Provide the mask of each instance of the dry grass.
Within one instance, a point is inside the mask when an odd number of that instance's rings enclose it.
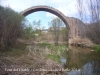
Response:
[[[92,46],[94,44],[87,38],[76,38],[72,39],[69,39],[69,44],[82,44],[86,46]]]
[[[45,52],[42,50],[47,50],[47,48],[40,48],[37,46],[30,46],[30,45],[24,50],[19,50],[21,49],[17,50],[13,50],[5,52],[0,52],[0,75],[64,75],[64,72],[58,71],[31,71],[34,70],[38,70],[42,69],[47,70],[56,69],[60,70],[59,69],[63,67],[60,65],[60,64],[49,59],[46,59],[45,56]],[[10,69],[19,68],[23,69],[27,68],[30,70],[28,71],[15,71],[17,72],[13,71],[5,71],[5,68]]]

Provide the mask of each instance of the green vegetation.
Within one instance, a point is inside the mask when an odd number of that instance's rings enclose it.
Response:
[[[37,68],[38,64],[40,67],[42,62],[43,65],[46,60],[44,59],[50,59],[51,62],[53,59],[54,63],[55,61],[60,63],[61,56],[63,56],[66,51],[66,45],[59,45],[59,43],[55,46],[52,44],[46,43],[48,42],[52,40],[53,44],[54,42],[55,41],[51,39],[53,39],[53,34],[52,37],[48,38],[47,36],[49,35],[51,36],[51,32],[48,31],[49,29],[49,27],[47,31],[47,29],[46,30],[47,32],[44,31],[45,29],[43,31],[41,27],[40,28],[41,24],[41,20],[37,21],[36,23],[35,19],[32,24],[28,24],[27,20],[21,15],[17,12],[8,7],[6,7],[0,6],[0,60],[1,58],[0,62],[2,61],[4,62],[0,63],[3,67],[3,64],[8,65],[6,64],[13,65],[11,64],[15,65],[14,64],[26,66],[25,65],[27,66],[28,64],[32,66],[34,64]],[[40,41],[47,41],[47,42],[42,43],[36,44],[39,42],[42,42]],[[60,26],[60,24],[63,24],[61,20],[59,19],[57,20],[60,20],[59,25]],[[46,37],[44,36],[42,36],[46,34],[47,34]],[[59,29],[59,31],[61,27],[58,27]],[[45,37],[45,40],[44,39],[44,37]],[[58,43],[58,38],[57,41]],[[36,42],[37,42],[37,43],[33,43]],[[60,33],[60,31],[58,32]],[[47,51],[47,55],[46,53]],[[33,41],[30,41],[31,40]]]
[[[54,46],[54,45],[47,43],[42,43],[38,44],[39,46],[40,47],[46,47],[50,49],[52,51],[48,54],[46,54],[46,58],[50,59],[59,63],[61,63],[61,57],[65,55],[66,55],[66,51],[67,47],[65,44],[61,45]]]
[[[6,57],[10,56],[8,57],[16,57],[17,58],[23,55],[25,55],[29,52],[26,50],[26,46],[29,46],[27,44],[23,44],[19,46],[18,45],[16,49],[14,48],[10,48],[9,50],[5,51],[0,51],[0,56]]]
[[[26,49],[27,46],[31,46],[28,44],[23,44],[19,46],[15,49],[16,48],[11,48],[10,50],[4,51],[0,51],[0,56],[4,57],[5,58],[5,57],[12,58],[12,57],[16,59],[18,59],[19,58],[20,60],[21,57],[25,57],[28,58],[30,57],[28,55],[32,56],[34,58],[39,57],[37,60],[39,59],[41,54],[44,56],[42,57],[44,57],[48,60],[49,59],[54,61],[55,62],[61,63],[61,58],[63,55],[67,55],[65,54],[66,52],[66,47],[67,49],[66,45],[61,45],[55,46],[51,44],[47,43],[40,43],[35,47],[38,47],[38,49],[42,49],[42,52],[37,50],[34,50],[34,47],[36,46],[33,46],[31,54],[30,54],[29,50]],[[48,48],[49,53],[47,53],[47,54],[43,52],[43,49],[46,53],[46,49]],[[23,61],[26,61],[26,59],[24,58],[23,59]],[[5,65],[6,63],[6,61],[9,61],[5,59]],[[28,60],[30,61],[31,60],[27,59]],[[34,54],[35,52],[35,56]],[[30,59],[32,59],[31,57]],[[28,61],[27,63],[29,63]]]
[[[95,50],[100,51],[100,45],[96,45],[92,48]]]
[[[59,63],[61,63],[61,57],[65,55],[66,55],[66,51],[67,47],[65,44],[58,44],[57,46],[47,43],[39,43],[38,46],[41,47],[48,47],[46,48],[50,49],[50,53],[48,54],[46,54],[46,58],[49,59],[50,59]]]
[[[60,55],[56,54],[48,54],[46,57],[50,59],[59,63],[61,62],[60,59],[61,59]]]
[[[24,27],[25,23],[24,17],[22,16],[17,12],[16,12],[10,8],[8,7],[6,7],[0,6],[0,50],[9,50],[7,49],[12,48],[18,45],[17,39],[22,37]]]
[[[36,40],[37,37],[38,36],[42,35],[41,34],[41,30],[40,31],[41,28],[40,27],[41,23],[41,20],[35,21],[35,19],[31,25],[31,23],[27,24],[27,25],[24,29],[23,39],[26,40],[31,40],[29,39]],[[39,30],[38,28],[39,28],[40,28]],[[36,35],[37,33],[37,36]]]
[[[28,26],[24,29],[24,33],[23,37],[26,41],[27,38],[27,40],[33,38],[31,37],[35,38],[33,28],[32,30],[32,26]]]
[[[67,44],[68,38],[68,32],[66,27],[62,27],[62,29],[60,33],[63,35],[61,35],[64,42],[65,40]]]
[[[45,53],[46,56],[45,57],[46,59],[50,59],[59,63],[61,63],[61,57],[64,55],[66,55],[66,51],[67,47],[65,44],[56,46],[48,43],[40,43],[37,45],[38,49],[42,49],[43,48],[42,52],[37,50],[36,50],[35,54],[38,55],[38,53],[42,53],[44,49],[45,52],[48,47],[49,54],[48,52],[47,54]],[[0,51],[0,56],[7,57],[9,56],[10,57],[18,58],[24,55],[25,56],[27,56],[29,52],[26,48],[26,47],[31,45],[28,44],[23,44],[19,46],[15,49],[16,48],[12,48],[6,51]],[[32,49],[33,53],[35,51],[34,48]],[[34,47],[36,46],[32,46]]]
[[[38,45],[39,47],[43,47],[52,48],[53,46],[53,45],[48,43],[42,42],[44,43],[39,43]]]

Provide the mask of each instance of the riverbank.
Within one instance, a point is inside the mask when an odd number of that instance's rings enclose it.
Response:
[[[95,50],[100,52],[100,45],[94,45],[92,48]]]
[[[81,44],[71,44],[68,46],[78,47],[87,48],[94,49],[91,51],[96,51],[100,52],[100,45],[95,44],[91,45],[86,45],[79,43]]]
[[[62,75],[64,74],[64,72],[60,72],[54,71],[56,72],[44,71],[40,71],[42,72],[36,71],[31,71],[27,72],[21,71],[20,72],[18,71],[14,72],[10,71],[5,71],[5,67],[7,69],[18,68],[26,69],[24,68],[26,68],[30,70],[31,68],[31,70],[34,69],[36,70],[37,68],[37,70],[42,69],[47,70],[58,69],[58,70],[63,67],[62,66],[60,63],[61,56],[64,55],[61,53],[65,53],[65,51],[67,47],[65,45],[61,45],[55,46],[51,44],[43,43],[41,43],[37,45],[32,45],[26,44],[22,45],[18,48],[5,51],[0,51],[0,73],[1,71],[0,75],[4,74],[17,75],[21,74],[22,75],[28,75],[26,74],[32,75],[38,72],[39,75],[39,73],[43,74],[47,74],[45,75],[49,74],[56,75],[54,74],[58,73]]]

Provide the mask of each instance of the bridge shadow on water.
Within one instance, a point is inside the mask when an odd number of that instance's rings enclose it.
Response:
[[[66,75],[100,75],[100,53],[97,52],[93,50],[88,48],[74,47],[70,46],[68,52],[67,50],[66,55],[65,59],[66,57],[66,61],[67,62],[63,63],[64,68],[69,70],[67,71]]]

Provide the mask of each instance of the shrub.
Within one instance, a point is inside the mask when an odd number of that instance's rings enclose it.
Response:
[[[17,12],[16,12],[10,8],[8,7],[4,7],[0,6],[0,46],[1,50],[5,50],[11,47],[14,47],[17,43],[17,39],[22,36],[23,31],[24,27],[24,20],[23,16],[22,16]]]

